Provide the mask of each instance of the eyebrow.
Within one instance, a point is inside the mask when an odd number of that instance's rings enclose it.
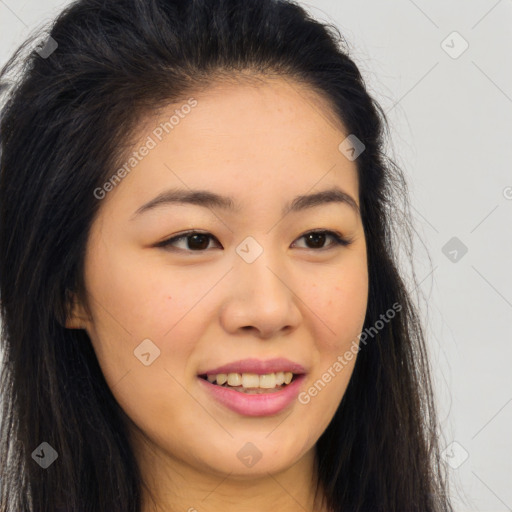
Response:
[[[163,192],[137,209],[132,217],[133,218],[143,213],[161,206],[171,204],[190,204],[203,207],[210,208],[222,209],[232,213],[240,213],[241,209],[231,197],[224,196],[207,190],[197,190],[171,189]],[[281,213],[283,217],[289,213],[299,212],[308,209],[325,204],[334,203],[345,204],[352,208],[357,215],[360,216],[360,209],[353,197],[337,187],[311,194],[298,196],[284,206]]]

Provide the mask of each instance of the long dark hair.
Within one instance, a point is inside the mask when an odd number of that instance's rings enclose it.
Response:
[[[3,356],[0,455],[1,481],[0,512],[54,512],[62,504],[66,511],[140,512],[143,482],[128,440],[127,417],[114,398],[104,378],[86,332],[64,328],[71,290],[86,301],[83,279],[84,253],[90,227],[101,203],[92,192],[106,182],[120,162],[141,117],[216,81],[247,79],[251,74],[276,75],[307,85],[328,100],[337,119],[366,146],[356,161],[359,179],[361,212],[368,249],[369,297],[364,330],[373,334],[361,349],[348,387],[334,418],[316,445],[319,478],[332,511],[404,511],[438,512],[451,510],[444,470],[439,458],[439,437],[426,346],[418,310],[398,270],[396,232],[412,240],[409,215],[396,216],[398,201],[406,206],[407,187],[400,169],[383,151],[389,129],[383,109],[368,93],[361,73],[349,56],[349,47],[335,26],[316,22],[296,3],[278,0],[78,0],[64,10],[52,26],[47,46],[32,48],[35,37],[23,43],[0,74],[3,101],[1,114],[0,235],[0,282]],[[33,451],[46,441],[58,454],[58,460],[46,471],[33,461]],[[400,313],[378,330],[375,325],[392,304],[400,305]]]

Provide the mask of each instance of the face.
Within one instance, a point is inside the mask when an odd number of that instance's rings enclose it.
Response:
[[[355,361],[340,357],[353,348],[363,327],[367,303],[368,281],[365,238],[358,210],[359,196],[356,165],[337,148],[349,134],[333,123],[326,103],[312,92],[281,79],[254,85],[217,85],[205,93],[193,95],[194,101],[175,104],[141,126],[139,142],[134,145],[137,162],[115,186],[108,186],[88,241],[85,264],[85,279],[90,315],[79,304],[66,326],[86,328],[109,387],[128,417],[139,449],[169,463],[216,475],[229,473],[240,479],[286,470],[313,452],[314,445],[331,420],[345,392]],[[230,199],[223,201],[205,195],[196,202],[178,202],[176,192],[189,193],[200,190]],[[207,381],[227,373],[231,388]],[[275,388],[287,373],[293,373],[292,383]],[[308,200],[308,196],[335,189],[339,192]],[[177,109],[172,128],[159,124],[169,120]],[[351,244],[338,243],[337,236]]]

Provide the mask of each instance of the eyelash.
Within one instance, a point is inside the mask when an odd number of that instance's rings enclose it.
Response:
[[[215,240],[220,244],[216,238],[212,235],[210,233],[190,230],[174,237],[165,240],[157,244],[156,247],[160,247],[169,250],[174,250],[186,252],[199,253],[205,252],[209,249],[200,250],[180,249],[172,248],[172,244],[179,241],[187,238],[196,234],[203,235]],[[304,249],[319,252],[331,249],[338,246],[342,246],[344,247],[349,246],[352,242],[352,240],[345,238],[338,232],[329,230],[313,230],[307,232],[300,236],[297,240],[311,234],[325,234],[331,237],[335,241],[329,246],[317,249],[306,248]]]

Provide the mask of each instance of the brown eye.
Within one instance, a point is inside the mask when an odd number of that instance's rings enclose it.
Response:
[[[326,234],[322,232],[323,233],[311,233],[305,236],[306,243],[310,243],[310,248],[323,248],[326,238]]]
[[[222,247],[215,237],[208,233],[193,231],[189,231],[161,242],[156,246],[170,250],[174,250],[188,252],[204,252],[211,248],[209,245],[212,239],[221,247]],[[306,242],[306,247],[298,247],[318,251],[331,249],[337,246],[347,246],[351,244],[351,240],[343,238],[339,233],[327,230],[317,230],[306,233],[296,240],[304,239]],[[332,242],[326,246],[326,241],[330,238]],[[181,242],[182,248],[176,245]]]
[[[188,247],[193,250],[204,250],[208,248],[209,242],[211,238],[207,235],[203,234],[197,234],[193,235],[190,235],[184,238],[188,239]]]
[[[211,234],[191,231],[169,239],[165,240],[156,246],[170,249],[171,250],[175,249],[185,251],[192,251],[199,252],[206,251],[209,247],[210,240],[217,240]],[[175,247],[180,241],[184,247]]]
[[[304,239],[306,242],[306,249],[320,250],[324,250],[338,246],[348,246],[353,242],[349,240],[342,237],[339,233],[327,230],[318,230],[309,232],[303,235],[299,239]],[[329,245],[325,246],[325,241],[330,237],[333,241]]]

